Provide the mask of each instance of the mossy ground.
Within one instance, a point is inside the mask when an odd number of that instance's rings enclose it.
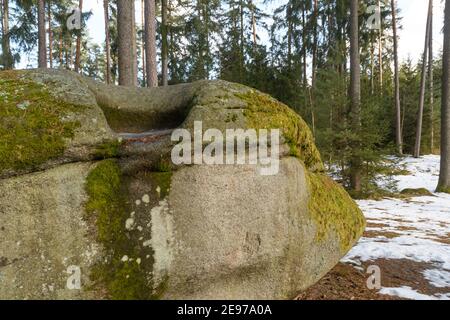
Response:
[[[328,235],[334,231],[340,239],[340,246],[343,253],[347,252],[353,244],[362,234],[365,228],[365,220],[361,211],[354,201],[345,190],[329,177],[323,174],[307,172],[307,179],[311,196],[309,202],[309,211],[312,218],[317,223],[317,241],[325,240]]]
[[[402,195],[409,196],[432,196],[432,193],[426,189],[424,188],[421,188],[417,189],[406,189],[402,190],[400,194]]]
[[[102,144],[97,147],[94,155],[95,159],[99,160],[106,159],[115,158],[119,156],[120,148],[122,143],[116,140],[115,141],[107,142]]]
[[[450,194],[450,186],[438,186],[437,190],[436,190],[437,192]]]
[[[95,282],[105,286],[110,298],[122,300],[127,299],[152,299],[152,291],[148,284],[144,268],[135,261],[122,261],[123,256],[139,256],[139,250],[130,239],[124,224],[129,215],[124,192],[120,167],[115,160],[104,160],[93,169],[87,178],[86,187],[88,198],[86,205],[87,219],[95,217],[98,241],[103,245],[106,252],[106,261],[100,262],[93,270],[92,277]]]
[[[238,94],[237,96],[247,102],[247,108],[244,113],[247,119],[249,128],[262,129],[280,129],[286,141],[290,147],[291,155],[300,159],[304,162],[308,169],[315,171],[323,171],[324,168],[321,159],[320,154],[315,145],[313,136],[307,124],[300,116],[287,106],[267,95],[253,91],[250,91],[244,94]]]
[[[27,168],[35,168],[49,160],[59,157],[64,153],[66,146],[66,139],[72,138],[75,130],[81,125],[76,122],[64,121],[63,118],[69,114],[80,110],[80,106],[69,104],[59,100],[52,96],[49,89],[44,85],[20,78],[20,72],[2,71],[0,77],[0,172],[7,170],[19,170]]]

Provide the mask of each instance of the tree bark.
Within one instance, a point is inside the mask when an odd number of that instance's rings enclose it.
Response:
[[[434,94],[434,81],[433,66],[434,62],[433,55],[433,15],[431,15],[430,20],[430,29],[429,34],[430,32],[429,43],[429,58],[428,69],[429,83],[429,87],[430,119],[430,152],[433,153],[434,151]]]
[[[361,99],[361,93],[360,64],[359,41],[359,0],[351,0],[350,3],[351,10],[350,23],[350,64],[351,68],[350,91],[351,106],[350,107],[350,123],[353,133],[357,135],[361,129],[361,107],[360,103]],[[351,187],[355,192],[359,192],[362,190],[361,179],[361,169],[362,163],[359,155],[360,143],[358,141],[352,145],[352,155],[350,171],[350,179]]]
[[[162,0],[162,8],[161,6],[162,14],[161,34],[162,42],[161,56],[162,66],[162,82],[163,86],[167,86],[168,84],[168,5],[167,0]]]
[[[11,52],[9,22],[9,0],[3,0],[1,4],[2,20],[2,43],[3,61],[3,65],[5,70],[10,70],[14,68],[14,63]]]
[[[397,151],[401,156],[403,153],[402,131],[401,126],[401,112],[400,89],[399,71],[398,48],[397,28],[396,9],[396,5],[395,0],[391,0],[392,21],[394,54],[394,65],[395,99],[396,121],[396,141]]]
[[[256,8],[252,0],[249,0],[249,7],[251,11],[252,32],[253,40],[255,47],[257,44],[257,33],[256,26],[257,28],[256,21],[255,10]]]
[[[416,138],[414,152],[414,157],[420,157],[421,149],[422,128],[425,98],[426,80],[426,76],[428,56],[428,49],[430,34],[430,25],[432,13],[432,0],[429,0],[429,5],[427,23],[426,29],[425,44],[424,48],[422,69],[421,80],[420,94],[419,101],[419,108],[417,121],[416,132]]]
[[[47,54],[46,37],[45,14],[45,1],[43,0],[39,0],[38,3],[38,67],[41,68],[47,68]]]
[[[110,84],[111,80],[111,62],[110,41],[109,20],[109,2],[108,0],[104,0],[103,3],[104,11],[105,33],[105,44],[106,58],[106,62],[105,79],[107,84]]]
[[[61,67],[63,64],[63,39],[62,28],[60,28],[59,35],[59,66]]]
[[[74,71],[78,73],[80,69],[81,51],[81,44],[82,30],[78,30],[79,34],[77,35],[76,46],[76,53],[75,64]],[[79,9],[82,14],[83,3],[83,0],[79,0]]]
[[[444,32],[443,63],[442,87],[441,124],[441,163],[439,184],[438,187],[438,191],[443,192],[450,193],[450,0],[446,0],[445,5]]]
[[[156,52],[156,8],[154,0],[145,0],[145,39],[146,57],[147,79],[147,87],[157,87],[158,85],[157,67]]]
[[[141,26],[142,30],[141,47],[142,69],[143,79],[143,86],[146,87],[146,80],[147,82],[146,75],[146,66],[145,47],[145,0],[141,0]]]
[[[303,53],[303,89],[306,90],[308,82],[307,75],[307,42],[306,21],[306,10],[304,6],[303,5],[302,12],[302,39]]]
[[[378,0],[378,8],[380,15],[380,20],[379,39],[379,65],[379,79],[380,89],[380,93],[382,93],[383,87],[384,76],[383,75],[383,42],[382,44],[383,32],[381,16],[381,2],[382,1]]]
[[[47,2],[47,6],[48,26],[48,34],[49,42],[48,46],[49,50],[49,62],[50,68],[53,68],[53,40],[52,21],[51,4],[51,0],[48,0]]]
[[[318,6],[318,0],[314,0],[314,4],[313,23],[313,38],[312,59],[312,87],[314,90],[315,86],[317,73],[317,56],[318,36]]]
[[[134,21],[135,19],[134,2],[129,0],[117,0],[118,28],[118,54],[119,76],[119,85],[126,86],[137,86],[137,75],[135,71],[136,43],[135,33],[133,29],[135,25]]]

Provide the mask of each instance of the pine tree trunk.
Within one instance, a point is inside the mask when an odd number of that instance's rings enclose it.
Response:
[[[133,70],[134,76],[135,86],[138,86],[138,73],[139,75],[138,68],[138,64],[137,43],[137,32],[135,14],[136,10],[135,9],[135,1],[131,1],[132,3],[132,13],[133,11],[132,20],[132,40],[133,38],[132,45],[133,43],[132,52],[132,56]]]
[[[398,48],[397,28],[396,11],[396,5],[395,0],[391,0],[392,21],[394,54],[394,65],[395,99],[396,121],[396,141],[397,151],[401,156],[403,153],[401,123],[401,112],[400,89],[399,71]]]
[[[110,41],[109,20],[109,2],[108,0],[104,0],[103,3],[104,11],[105,33],[105,40],[106,62],[106,66],[105,75],[106,79],[105,79],[107,84],[110,84],[111,80],[111,62]]]
[[[147,87],[157,87],[158,85],[157,69],[156,50],[156,8],[154,0],[145,0],[145,31],[146,53],[147,82]]]
[[[47,2],[47,6],[48,26],[48,30],[49,46],[48,44],[49,50],[49,62],[50,68],[53,68],[53,37],[52,24],[51,5],[51,0],[48,0]]]
[[[445,5],[444,32],[443,63],[442,88],[441,125],[441,166],[439,183],[438,187],[438,191],[443,192],[450,193],[450,0],[446,0]]]
[[[380,94],[382,93],[383,87],[384,76],[383,73],[383,45],[382,41],[383,37],[383,33],[382,20],[380,19],[379,39],[379,65],[379,78],[380,90]],[[378,9],[380,13],[380,18],[381,16],[381,2],[382,1],[378,0]]]
[[[307,38],[306,25],[306,10],[303,6],[302,11],[302,39],[303,53],[303,89],[306,90],[308,82],[307,75],[307,41],[306,36]]]
[[[240,14],[240,73],[239,75],[241,84],[244,80],[244,69],[245,61],[244,63],[245,55],[244,50],[245,46],[244,29],[245,28],[244,23],[244,7],[243,0],[239,0]]]
[[[429,34],[430,32],[429,45],[429,64],[428,62],[429,87],[430,119],[430,152],[433,153],[434,151],[434,81],[433,66],[434,62],[433,55],[433,15],[431,15],[430,20],[430,29]]]
[[[256,27],[257,27],[256,23],[255,8],[256,8],[252,0],[250,0],[249,3],[249,7],[251,11],[252,30],[253,40],[255,47],[257,44],[257,32]]]
[[[63,64],[63,39],[62,28],[60,28],[59,35],[59,66],[60,68]]]
[[[288,65],[289,71],[291,70],[292,58],[292,43],[293,39],[292,32],[292,15],[291,2],[289,1],[286,8],[287,28],[287,53]]]
[[[416,132],[416,138],[414,152],[414,157],[420,157],[421,151],[421,144],[422,132],[423,118],[425,98],[426,80],[426,76],[428,56],[428,49],[430,34],[430,25],[432,13],[432,0],[429,0],[429,5],[427,23],[426,29],[425,44],[424,48],[422,69],[421,80],[420,94],[419,99],[419,109],[417,121]]]
[[[41,68],[47,68],[47,54],[46,37],[45,14],[45,1],[43,0],[39,0],[38,3],[38,67]]]
[[[350,3],[351,8],[350,25],[350,65],[351,69],[350,90],[350,97],[351,101],[350,112],[350,123],[353,133],[357,135],[361,129],[361,106],[360,104],[361,98],[360,62],[359,43],[359,0],[351,0]],[[362,190],[361,179],[361,169],[362,163],[359,154],[360,144],[357,142],[352,145],[353,156],[351,160],[350,177],[351,188],[356,192],[360,192]]]
[[[317,57],[318,35],[318,4],[318,0],[314,0],[314,6],[313,11],[314,9],[313,18],[313,37],[312,58],[312,87],[314,90],[315,86],[317,73]]]
[[[9,30],[9,0],[3,0],[1,4],[2,20],[2,43],[3,61],[3,65],[5,70],[12,70],[14,66],[11,50]]]
[[[147,79],[146,78],[146,65],[145,46],[145,0],[141,0],[141,25],[142,31],[141,52],[142,66],[143,82],[143,86],[146,87],[146,83]]]
[[[133,29],[135,25],[134,21],[135,19],[134,2],[129,0],[117,0],[118,28],[118,54],[119,76],[119,85],[128,86],[137,86],[137,75],[135,72],[135,62],[134,62],[136,55],[135,48],[136,50],[136,42],[135,33]]]
[[[375,48],[374,43],[373,36],[371,36],[371,80],[371,91],[372,95],[374,94],[375,90],[375,52]]]
[[[81,50],[81,39],[82,33],[81,35],[82,30],[78,30],[79,33],[77,37],[76,44],[76,53],[75,66],[74,70],[78,73],[80,69]],[[82,14],[83,3],[83,0],[79,0],[79,9]]]
[[[167,0],[162,0],[162,5],[161,9],[162,15],[161,33],[162,45],[161,52],[162,58],[161,56],[162,66],[162,82],[163,86],[167,86],[168,84],[168,15],[168,5]]]

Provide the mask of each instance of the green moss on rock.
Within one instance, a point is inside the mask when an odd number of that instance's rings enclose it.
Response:
[[[94,155],[96,159],[100,159],[100,160],[112,158],[115,158],[119,156],[119,153],[121,144],[122,143],[117,140],[114,141],[106,142],[98,146],[97,147]]]
[[[123,257],[139,257],[139,250],[130,239],[125,228],[125,223],[128,216],[128,210],[124,193],[122,189],[122,178],[120,168],[116,160],[106,160],[99,163],[90,173],[87,179],[86,188],[88,199],[86,205],[87,219],[94,218],[97,228],[97,239],[105,247],[106,259],[95,266],[91,276],[96,283],[104,286],[110,298],[119,300],[130,299],[152,299],[152,291],[149,286],[144,268],[135,261],[124,260]]]
[[[424,188],[419,188],[417,189],[405,189],[401,191],[401,195],[410,196],[432,196],[432,193],[428,190]]]
[[[237,94],[238,97],[242,99],[248,104],[244,114],[246,117],[249,128],[262,129],[280,129],[287,143],[290,147],[290,151],[291,155],[298,158],[304,162],[308,169],[315,171],[323,171],[324,168],[321,159],[320,154],[315,145],[313,136],[307,124],[300,116],[287,106],[267,95],[253,91],[242,94]]]
[[[450,186],[439,186],[438,185],[437,192],[441,193],[445,193],[450,194]]]
[[[169,194],[171,183],[172,173],[170,172],[154,172],[150,173],[150,178],[153,183],[158,187],[160,188],[160,198],[163,199]]]
[[[77,122],[63,120],[69,114],[79,111],[80,107],[59,100],[52,96],[49,90],[45,85],[21,78],[21,73],[17,71],[2,71],[0,77],[0,172],[7,170],[19,170],[27,168],[35,168],[49,160],[62,156],[65,150],[67,139],[73,138],[75,129],[81,125]]]
[[[310,192],[309,211],[312,218],[316,223],[317,227],[317,241],[325,240],[328,235],[334,231],[339,236],[341,251],[344,253],[348,251],[356,240],[361,236],[365,228],[365,222],[362,212],[354,201],[343,188],[329,177],[323,174],[307,172],[307,179]]]

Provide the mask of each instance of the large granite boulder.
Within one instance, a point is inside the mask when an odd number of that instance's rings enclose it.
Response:
[[[330,270],[361,236],[365,223],[361,212],[343,188],[326,176],[310,131],[304,121],[289,108],[266,95],[244,86],[220,81],[206,81],[163,88],[145,89],[106,86],[70,72],[46,70],[0,72],[0,299],[288,299],[315,283]],[[202,133],[212,128],[224,133],[229,129],[279,129],[282,133],[278,174],[261,175],[261,164],[175,165],[170,159],[175,143],[170,139],[174,128],[185,129],[194,136],[198,121],[202,122]]]

